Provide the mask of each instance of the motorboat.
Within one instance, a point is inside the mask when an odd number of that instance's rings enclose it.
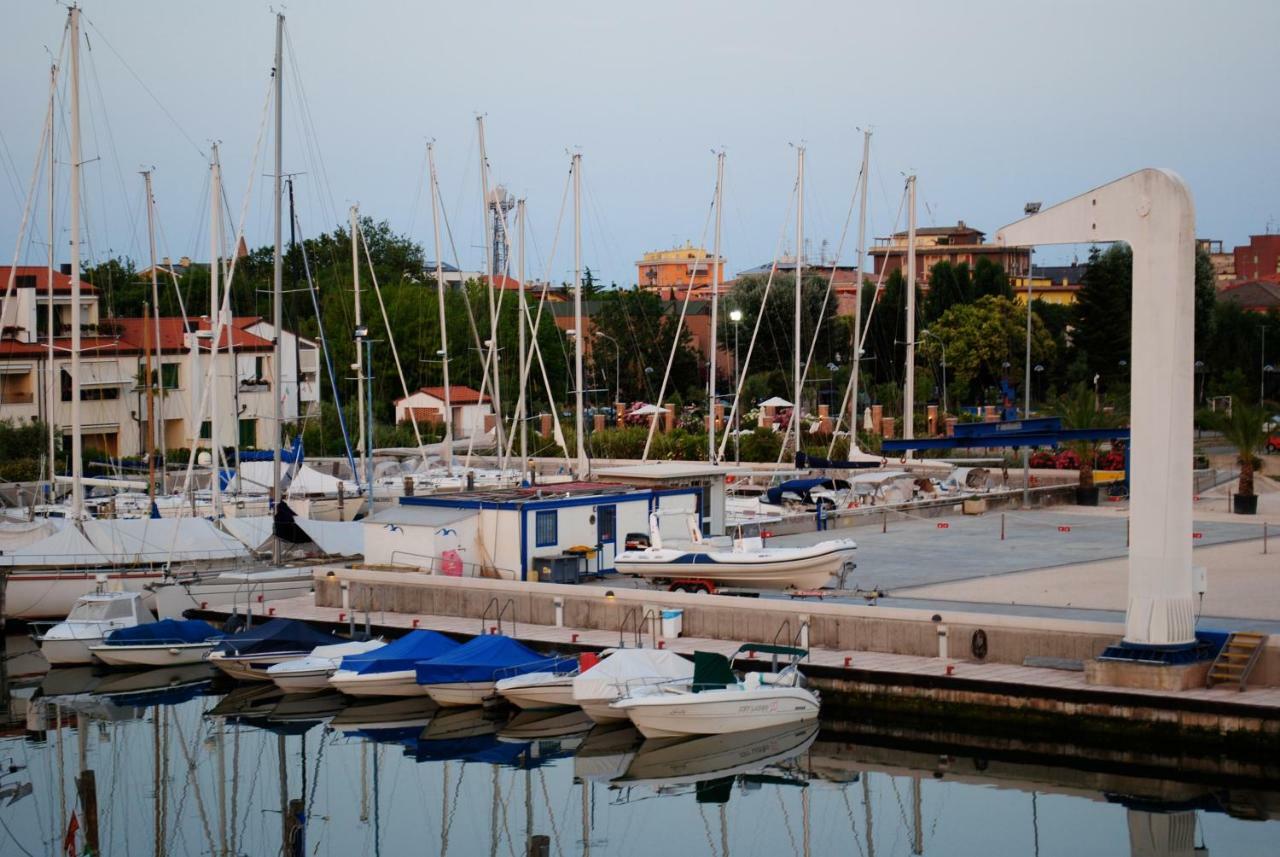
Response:
[[[288,693],[303,693],[329,689],[329,680],[345,656],[362,654],[384,648],[387,643],[379,638],[331,644],[317,647],[307,657],[276,664],[267,668],[267,675],[277,686]]]
[[[610,704],[628,695],[631,690],[644,686],[658,686],[674,683],[687,683],[692,680],[694,671],[692,662],[668,650],[650,649],[625,649],[615,651],[590,668],[573,677],[572,694],[574,704],[579,705],[593,721],[599,724],[625,722],[629,720],[626,713],[611,708]]]
[[[578,669],[566,672],[544,671],[520,674],[504,678],[496,682],[495,689],[498,694],[521,709],[536,710],[577,707],[573,691],[574,681],[579,674],[596,666],[599,662],[599,656],[594,653],[584,653],[578,656]]]
[[[806,687],[798,666],[798,660],[808,654],[805,649],[759,644],[745,644],[738,653],[749,651],[791,657],[791,662],[777,672],[748,672],[740,680],[732,669],[730,659],[718,653],[695,652],[693,681],[688,685],[665,685],[641,687],[610,706],[626,714],[645,738],[666,738],[751,731],[817,720],[819,713],[819,699],[816,693]]]
[[[329,686],[349,696],[360,697],[425,697],[428,690],[417,682],[415,666],[419,662],[432,660],[459,648],[460,644],[446,636],[430,630],[417,629],[389,644],[373,651],[345,656],[336,671],[328,678]]]
[[[596,725],[575,752],[573,762],[573,775],[577,780],[593,782],[607,782],[625,774],[638,749],[643,743],[643,737],[627,722],[620,724]]]
[[[416,665],[417,683],[425,687],[429,696],[443,707],[478,705],[495,693],[495,687],[499,679],[536,672],[571,673],[578,667],[576,658],[559,658],[540,655],[510,637],[495,634],[477,637],[445,655]]]
[[[615,786],[643,786],[663,791],[716,779],[758,776],[781,766],[807,751],[818,736],[819,726],[814,720],[742,732],[708,735],[679,739],[647,739],[634,754],[623,772],[610,782]]]
[[[108,635],[118,630],[154,622],[154,618],[144,604],[143,595],[137,592],[99,592],[79,597],[64,621],[55,624],[36,638],[46,659],[53,666],[93,663],[94,657],[91,647],[101,645]]]
[[[826,585],[851,563],[856,544],[853,539],[834,539],[803,547],[765,547],[760,537],[741,536],[734,539],[730,548],[706,548],[699,529],[690,526],[691,544],[686,547],[665,547],[656,522],[651,515],[651,546],[616,554],[614,565],[620,574],[665,583],[684,581],[709,581],[717,585],[767,589],[815,589]],[[705,590],[705,586],[695,582],[693,586]]]
[[[342,638],[321,632],[298,620],[278,618],[270,620],[262,625],[225,638],[217,643],[208,656],[209,662],[231,677],[243,681],[271,681],[266,670],[274,665],[308,657],[316,647],[343,642]]]
[[[175,665],[200,664],[223,634],[208,623],[201,620],[183,620],[163,619],[111,632],[99,645],[90,646],[90,651],[95,658],[108,666],[131,668],[151,668]]]

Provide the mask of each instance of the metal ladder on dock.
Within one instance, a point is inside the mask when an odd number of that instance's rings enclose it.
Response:
[[[1213,663],[1206,678],[1206,687],[1213,687],[1216,683],[1237,682],[1239,691],[1244,692],[1249,675],[1259,660],[1268,635],[1263,633],[1241,631],[1231,633]]]

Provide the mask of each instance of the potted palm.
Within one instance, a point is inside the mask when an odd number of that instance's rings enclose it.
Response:
[[[1102,409],[1093,391],[1083,384],[1079,384],[1063,397],[1061,404],[1064,428],[1075,430],[1115,428],[1121,424],[1123,418],[1114,412]],[[1081,439],[1066,442],[1065,446],[1078,456],[1079,483],[1076,494],[1077,505],[1098,506],[1099,490],[1094,481],[1094,466],[1102,441],[1098,439],[1085,440]]]
[[[1264,408],[1251,406],[1236,400],[1229,411],[1211,412],[1202,415],[1202,424],[1221,433],[1223,440],[1235,449],[1240,469],[1238,489],[1233,499],[1233,511],[1237,514],[1257,514],[1257,497],[1254,491],[1254,474],[1260,463],[1257,454],[1267,440],[1267,416]]]

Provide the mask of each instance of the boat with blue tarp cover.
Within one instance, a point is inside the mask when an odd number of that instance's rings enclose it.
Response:
[[[506,635],[487,635],[476,638],[443,656],[416,665],[416,681],[425,687],[429,696],[441,706],[478,705],[495,693],[495,685],[500,679],[532,672],[571,672],[577,669],[577,659],[549,657],[537,653]]]
[[[217,642],[208,656],[209,661],[233,678],[249,681],[270,681],[267,670],[270,666],[308,656],[316,647],[346,642],[344,638],[319,631],[301,621],[279,618],[270,620],[263,625],[224,638]]]
[[[347,695],[361,697],[388,696],[427,696],[427,689],[417,682],[415,666],[420,662],[432,660],[460,648],[461,644],[442,634],[428,630],[418,629],[375,651],[344,657],[335,673],[329,677],[329,685]]]
[[[118,667],[147,668],[201,663],[223,635],[219,630],[203,620],[163,620],[118,629],[107,635],[101,644],[90,646],[89,650],[96,659],[109,666]]]

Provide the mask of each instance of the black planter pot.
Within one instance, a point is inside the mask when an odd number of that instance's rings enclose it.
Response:
[[[1257,514],[1257,503],[1258,499],[1257,495],[1251,495],[1233,494],[1233,510],[1235,514],[1252,515]]]
[[[1088,487],[1077,487],[1076,492],[1076,501],[1077,505],[1088,506],[1098,506],[1100,490],[1097,485]]]

